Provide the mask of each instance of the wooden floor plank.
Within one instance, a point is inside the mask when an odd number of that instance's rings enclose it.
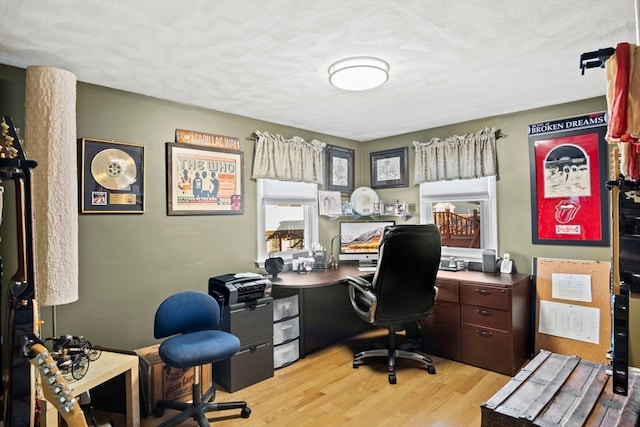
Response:
[[[373,331],[350,339],[308,356],[287,367],[275,371],[274,377],[233,393],[217,392],[216,401],[246,400],[253,411],[249,419],[237,419],[238,410],[209,415],[220,419],[210,424],[219,427],[339,426],[350,427],[370,426],[409,427],[458,427],[481,426],[480,404],[488,400],[510,380],[508,376],[433,356],[437,372],[434,376],[411,361],[401,361],[397,367],[397,384],[389,385],[385,362],[369,360],[357,369],[352,368],[352,353],[367,347],[371,339],[385,336],[382,331]],[[168,409],[162,419],[152,416],[141,419],[141,427],[151,427],[177,413]],[[121,425],[115,414],[100,414],[112,418],[114,425]],[[181,425],[187,427],[194,427],[198,424],[191,419]]]

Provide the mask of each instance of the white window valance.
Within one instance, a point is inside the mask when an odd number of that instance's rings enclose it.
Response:
[[[320,185],[324,184],[324,151],[325,143],[317,140],[308,142],[297,136],[287,140],[281,135],[273,135],[267,132],[255,131],[252,136],[256,143],[252,176],[253,180],[263,178],[285,181],[315,183]]]
[[[500,132],[493,128],[485,128],[476,133],[471,133],[461,136],[454,135],[445,139],[434,138],[427,142],[413,142],[416,151],[415,166],[415,179],[416,183],[458,179],[466,179],[497,175],[497,169],[496,134]]]

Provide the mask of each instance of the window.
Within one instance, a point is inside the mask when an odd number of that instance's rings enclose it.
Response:
[[[430,182],[420,183],[421,217],[421,223],[434,223],[438,225],[442,236],[442,257],[454,257],[474,261],[482,261],[482,250],[487,249],[494,249],[498,254],[496,185],[495,175],[479,178],[460,180]]]
[[[257,237],[258,245],[257,262],[259,266],[263,267],[265,259],[272,255],[287,258],[295,251],[306,251],[310,249],[311,243],[318,241],[317,184],[273,180],[269,179],[257,179],[258,233]]]

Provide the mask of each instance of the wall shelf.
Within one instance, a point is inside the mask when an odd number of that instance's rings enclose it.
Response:
[[[333,221],[340,218],[344,218],[353,220],[357,220],[361,218],[369,218],[375,220],[382,218],[397,217],[401,218],[405,221],[412,217],[412,214],[408,213],[396,214],[382,214],[362,215],[354,213],[354,214],[330,215],[320,215],[327,217],[331,221]]]

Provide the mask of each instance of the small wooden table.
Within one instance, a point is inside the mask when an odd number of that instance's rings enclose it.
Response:
[[[138,356],[105,351],[104,350],[98,360],[90,362],[88,371],[84,377],[80,380],[67,383],[75,396],[79,395],[121,374],[125,373],[126,397],[126,425],[129,427],[138,427],[140,423],[139,396],[139,383]],[[40,401],[41,409],[41,427],[57,427],[59,422],[59,415],[54,405],[43,399]]]

